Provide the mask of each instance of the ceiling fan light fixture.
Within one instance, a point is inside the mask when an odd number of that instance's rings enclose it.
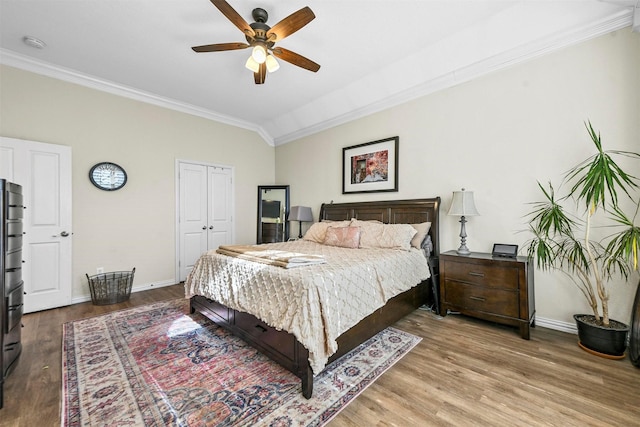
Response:
[[[301,29],[314,19],[315,15],[309,7],[304,7],[282,19],[273,26],[266,25],[268,14],[263,8],[255,8],[251,14],[255,22],[250,24],[225,0],[210,0],[213,5],[234,25],[244,34],[246,42],[217,43],[191,47],[196,53],[230,51],[251,48],[250,58],[246,60],[245,67],[254,73],[254,84],[264,84],[267,73],[276,71],[281,67],[276,58],[298,67],[314,72],[320,70],[320,65],[301,55],[289,50],[279,47],[275,47],[276,42],[280,42],[287,37]]]
[[[273,72],[277,71],[280,67],[279,63],[277,61],[274,56],[269,54],[266,58],[266,65],[267,69],[269,72]]]
[[[267,56],[267,52],[265,47],[263,45],[259,44],[254,47],[252,51],[252,55],[251,55],[255,62],[259,64],[261,64],[265,62]]]
[[[246,68],[254,72],[254,73],[258,73],[260,64],[254,60],[253,56],[250,56],[246,62],[245,65]]]

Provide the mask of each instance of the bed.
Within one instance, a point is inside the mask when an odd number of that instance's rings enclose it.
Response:
[[[325,227],[327,241],[322,245],[307,236],[313,234],[311,228],[302,241],[258,245],[259,250],[304,254],[307,258],[327,260],[322,262],[291,268],[246,260],[244,250],[238,258],[211,251],[202,255],[185,282],[186,297],[190,298],[191,312],[199,312],[253,346],[300,378],[304,397],[310,398],[313,391],[313,377],[325,366],[408,314],[428,301],[437,309],[437,258],[439,251],[439,225],[438,216],[440,197],[434,198],[393,201],[323,204],[319,213],[320,224],[313,224],[314,230]],[[330,232],[337,232],[366,230],[379,224],[421,224],[430,223],[419,249],[382,251],[376,248],[351,249],[327,244]],[[359,301],[361,313],[352,315],[353,307],[338,310],[346,301]],[[386,265],[402,266],[400,279],[386,271]],[[355,275],[377,286],[352,285]],[[341,301],[333,300],[335,293],[363,292],[367,294],[343,295]],[[256,307],[247,305],[247,294],[260,301]],[[388,281],[386,276],[394,276],[392,290],[381,285]],[[406,231],[407,225],[391,225],[384,228]],[[367,260],[347,261],[346,252]],[[284,287],[289,280],[297,285],[289,292]],[[350,286],[336,286],[348,281]]]

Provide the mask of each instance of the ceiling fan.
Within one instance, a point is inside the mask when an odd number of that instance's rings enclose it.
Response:
[[[266,24],[269,15],[263,8],[255,8],[251,14],[255,22],[249,24],[224,0],[210,0],[232,23],[244,33],[247,43],[239,42],[211,44],[191,47],[196,53],[213,52],[244,49],[251,47],[253,52],[244,66],[253,71],[255,84],[263,84],[265,80],[267,71],[272,72],[277,70],[279,65],[273,56],[300,67],[315,72],[319,71],[320,65],[309,59],[292,51],[279,47],[275,47],[275,43],[296,32],[313,20],[315,16],[310,7],[305,7],[290,15],[271,27]]]

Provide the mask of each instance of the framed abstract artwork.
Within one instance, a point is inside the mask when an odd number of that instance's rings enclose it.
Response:
[[[398,158],[399,136],[388,138],[343,148],[343,186],[342,193],[385,192],[391,192],[398,191]]]

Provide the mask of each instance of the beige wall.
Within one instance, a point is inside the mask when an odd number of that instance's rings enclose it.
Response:
[[[234,168],[235,208],[235,236],[238,243],[255,243],[257,186],[274,182],[274,149],[253,132],[23,71],[4,66],[0,70],[0,136],[71,146],[73,159],[73,298],[87,296],[89,292],[85,273],[95,274],[97,267],[104,267],[106,271],[136,269],[135,287],[162,282],[174,283],[175,275],[175,160],[180,159],[227,165]],[[125,167],[129,181],[121,191],[107,192],[96,189],[88,179],[88,170],[98,161],[110,161]]]
[[[528,202],[537,199],[536,181],[558,180],[562,173],[588,153],[589,141],[582,122],[590,118],[610,148],[639,151],[640,143],[640,36],[625,29],[417,100],[273,149],[252,132],[7,67],[0,67],[0,135],[73,147],[74,297],[87,296],[85,273],[93,273],[99,265],[110,271],[136,266],[136,284],[171,281],[175,276],[175,205],[174,170],[175,158],[230,165],[235,168],[236,242],[247,243],[255,241],[257,184],[290,184],[292,205],[312,206],[316,218],[321,202],[417,198],[439,195],[443,198],[441,246],[444,251],[459,246],[457,218],[446,216],[452,191],[464,187],[473,191],[481,216],[468,218],[468,245],[474,251],[490,251],[494,242],[523,244],[527,238],[523,217]],[[342,148],[399,134],[399,193],[341,195]],[[571,314],[588,309],[578,291],[564,277],[536,272],[536,301],[539,317],[549,322],[572,322]],[[124,190],[111,193],[96,190],[86,178],[90,166],[105,159],[125,166],[130,178]],[[634,284],[618,284],[621,291],[612,298],[613,317],[628,321]]]
[[[589,154],[590,141],[583,124],[588,118],[601,131],[606,148],[640,151],[640,35],[625,29],[510,68],[276,148],[276,182],[291,184],[291,204],[312,206],[316,219],[321,202],[331,202],[429,197],[438,195],[443,198],[441,246],[444,251],[457,248],[460,242],[458,218],[446,216],[453,191],[463,187],[474,191],[476,204],[481,216],[467,218],[468,246],[473,251],[490,252],[494,242],[523,245],[527,239],[523,217],[527,209],[527,202],[538,200],[536,180],[558,182],[561,174]],[[341,195],[342,148],[396,135],[400,137],[399,160],[399,193]],[[548,320],[573,323],[572,313],[589,311],[586,303],[575,287],[562,276],[535,272],[538,317]],[[612,297],[612,316],[624,321],[629,321],[632,296],[637,279],[633,284],[618,284],[620,291]]]

